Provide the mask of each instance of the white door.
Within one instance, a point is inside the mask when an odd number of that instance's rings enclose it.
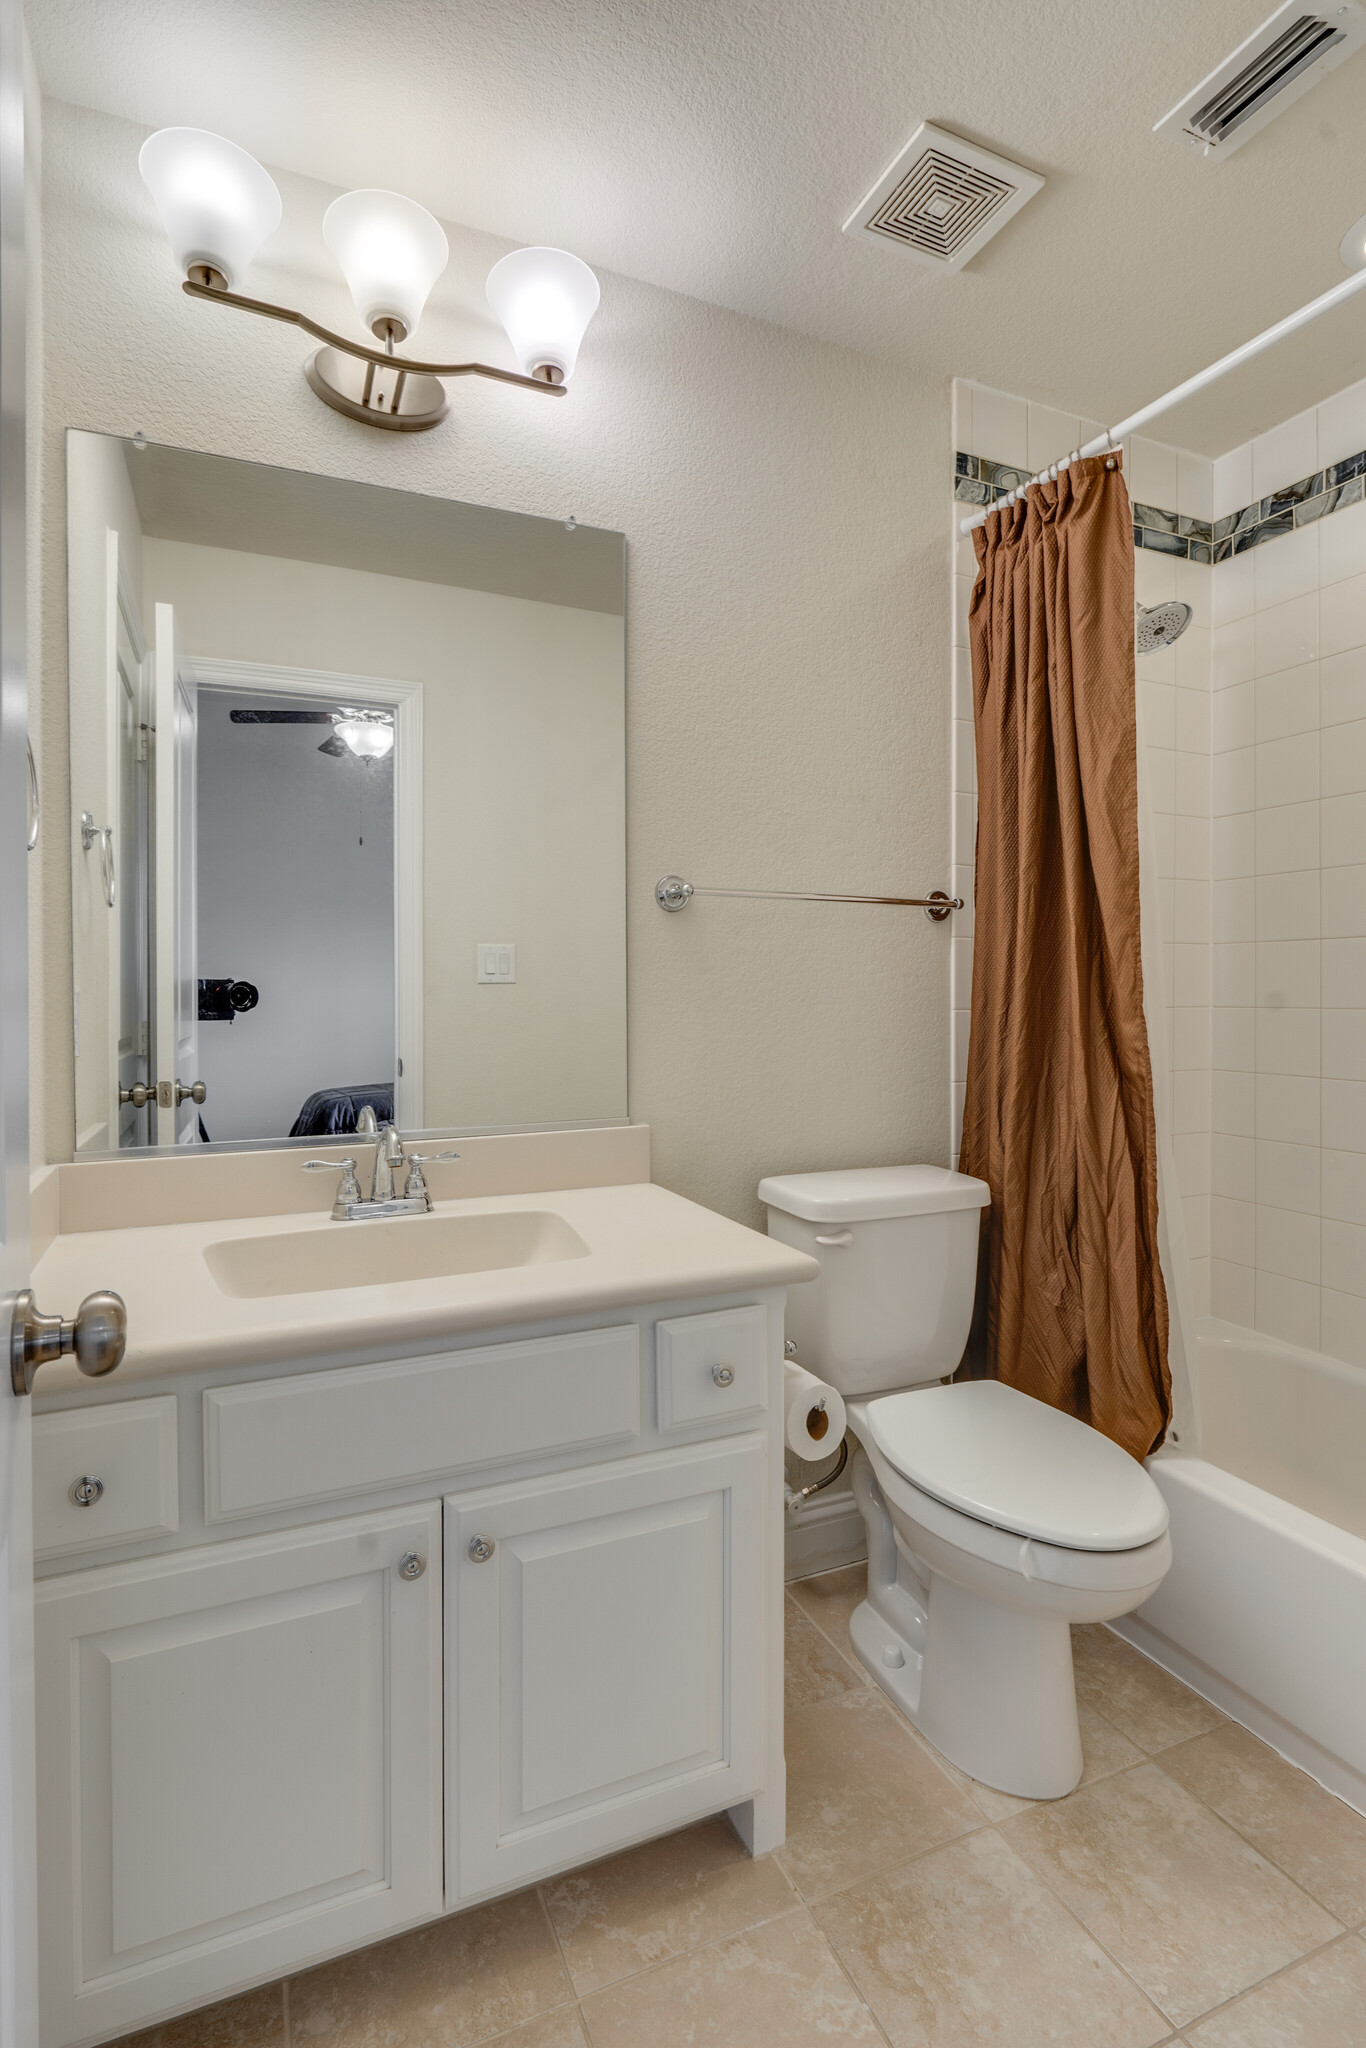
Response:
[[[39,1873],[43,2048],[124,2034],[172,2012],[205,2004],[244,1982],[274,1977],[442,1910],[440,1509],[436,1501],[44,1581],[37,1592],[38,1787],[44,1821]]]
[[[138,1109],[127,1097],[136,1085],[151,1080],[150,953],[148,885],[150,764],[148,738],[154,715],[147,699],[144,653],[137,607],[126,565],[121,566],[119,534],[111,528],[107,534],[106,589],[107,702],[110,707],[108,840],[100,850],[100,882],[105,891],[110,938],[108,1031],[110,1035],[108,1127],[120,1149],[150,1144],[155,1110],[149,1103]]]
[[[199,1143],[200,1111],[189,1092],[198,1081],[197,892],[196,815],[197,689],[184,669],[178,645],[173,606],[158,603],[155,624],[155,1055],[157,1090],[157,1145]]]
[[[0,1152],[0,1287],[10,1294],[28,1287],[28,1222],[27,813],[25,553],[24,167],[22,17],[18,0],[0,0],[0,342],[0,933]],[[35,1837],[33,1794],[32,1612],[29,1405],[0,1380],[0,2048],[32,2048],[36,2040]],[[8,1337],[11,1317],[2,1315],[0,1329]]]
[[[764,1438],[746,1438],[452,1498],[446,1500],[447,1672],[447,1904],[590,1859],[634,1832],[660,1831],[740,1803],[756,1791],[763,1776],[762,1673]]]

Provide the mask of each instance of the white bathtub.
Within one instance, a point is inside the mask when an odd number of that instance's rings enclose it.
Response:
[[[1359,1809],[1366,1813],[1366,1372],[1217,1320],[1200,1323],[1199,1386],[1203,1457],[1163,1452],[1148,1465],[1169,1504],[1174,1563],[1160,1591],[1134,1614],[1112,1625],[1131,1642]]]

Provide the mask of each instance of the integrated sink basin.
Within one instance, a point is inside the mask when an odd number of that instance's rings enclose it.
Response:
[[[332,1224],[320,1229],[221,1240],[204,1247],[204,1259],[222,1294],[237,1298],[256,1298],[401,1283],[580,1258],[588,1255],[588,1247],[563,1218],[553,1212],[516,1210],[503,1212],[408,1217]]]

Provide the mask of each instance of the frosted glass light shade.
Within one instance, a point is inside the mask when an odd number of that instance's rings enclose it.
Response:
[[[573,372],[582,338],[600,300],[600,288],[593,272],[579,258],[559,249],[535,247],[516,250],[498,261],[489,274],[486,286],[488,300],[506,330],[523,374],[532,375],[549,366],[567,379]]]
[[[153,197],[177,261],[185,275],[201,264],[220,272],[230,289],[236,289],[260,248],[281,222],[282,203],[279,191],[267,172],[243,149],[216,134],[189,128],[168,128],[149,136],[139,154],[139,170]]]
[[[334,729],[337,735],[355,755],[363,759],[379,759],[388,754],[394,746],[395,734],[392,722],[382,722],[376,719],[352,718],[338,721]]]
[[[396,193],[372,189],[350,192],[332,203],[323,217],[323,237],[342,270],[364,327],[382,337],[391,325],[398,340],[415,332],[431,290],[450,258],[446,237],[436,219],[415,201]]]

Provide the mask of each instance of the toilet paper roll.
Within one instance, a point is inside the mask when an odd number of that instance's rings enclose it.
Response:
[[[784,1367],[785,1432],[788,1445],[801,1459],[817,1462],[838,1450],[846,1429],[845,1405],[838,1391],[798,1364],[786,1360]]]

